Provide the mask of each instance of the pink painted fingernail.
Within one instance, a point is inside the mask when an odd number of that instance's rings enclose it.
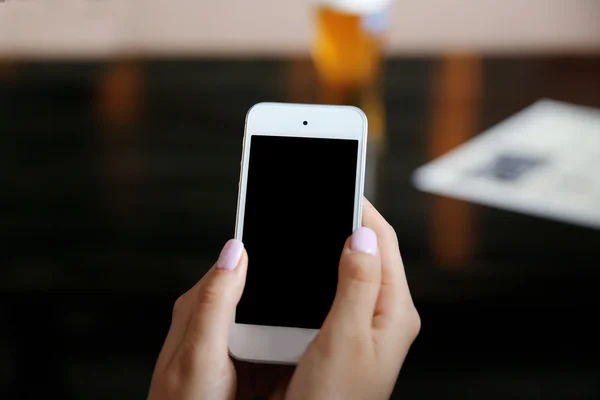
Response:
[[[359,227],[353,234],[351,238],[351,249],[354,251],[375,255],[378,253],[378,246],[377,237],[374,231],[369,228],[365,227]]]
[[[230,271],[235,269],[239,263],[244,247],[243,243],[240,241],[235,239],[231,239],[226,243],[221,252],[216,264],[218,268],[225,269]]]

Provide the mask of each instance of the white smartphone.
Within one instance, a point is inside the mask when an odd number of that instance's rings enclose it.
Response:
[[[261,103],[252,107],[247,114],[243,145],[238,198],[235,238],[244,242],[249,258],[245,289],[237,309],[229,341],[231,355],[238,359],[255,362],[293,364],[297,362],[320,329],[335,296],[339,260],[345,241],[361,223],[367,137],[367,118],[359,108],[347,106]]]

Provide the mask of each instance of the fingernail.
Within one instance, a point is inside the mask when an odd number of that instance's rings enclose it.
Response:
[[[369,228],[365,227],[359,227],[353,234],[351,238],[351,249],[354,251],[361,252],[373,255],[376,255],[378,251],[378,246],[377,237],[374,231]]]
[[[217,267],[223,269],[230,270],[230,271],[235,269],[239,263],[244,247],[243,243],[240,241],[235,239],[231,239],[226,243],[221,252],[217,262]]]

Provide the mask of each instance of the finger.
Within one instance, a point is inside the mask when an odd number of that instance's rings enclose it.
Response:
[[[160,354],[157,363],[157,367],[166,365],[176,352],[182,342],[189,324],[190,318],[193,310],[194,300],[204,281],[202,278],[190,289],[179,297],[175,302],[172,312],[171,324]]]
[[[371,329],[372,321],[381,281],[381,260],[380,260],[376,233],[369,228],[362,227],[357,229],[346,243],[341,257],[339,267],[337,292],[330,313],[325,322],[344,331],[348,329]]]
[[[189,317],[191,309],[189,299],[198,284],[177,299],[173,308],[171,323],[168,333],[160,353],[157,363],[157,368],[161,368],[166,365],[175,353],[181,342],[188,325]]]
[[[200,281],[196,292],[190,297],[191,307],[191,313],[184,340],[194,348],[202,348],[219,351],[227,352],[229,331],[234,318],[235,309],[241,297],[244,288],[248,257],[241,241],[231,239],[224,247],[216,264]]]
[[[375,310],[375,314],[373,322],[375,328],[384,328],[395,321],[402,312],[406,305],[412,306],[412,300],[406,278],[402,259],[400,253],[396,233],[392,227],[381,215],[367,199],[363,199],[363,226],[369,227],[376,232],[379,242],[380,255],[382,262],[382,271],[381,286]]]

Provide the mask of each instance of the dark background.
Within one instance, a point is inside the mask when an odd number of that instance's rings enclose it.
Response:
[[[0,399],[129,399],[145,397],[156,358],[167,330],[173,302],[211,267],[224,243],[233,235],[244,116],[249,106],[261,101],[311,101],[315,82],[309,59],[237,60],[154,60],[95,63],[17,63],[0,65],[0,113],[2,266],[0,274]],[[421,193],[411,185],[412,170],[542,97],[600,107],[600,58],[594,56],[518,57],[514,58],[450,56],[437,58],[397,58],[387,61],[385,92],[388,128],[383,157],[369,162],[378,166],[375,204],[397,230],[409,281],[422,321],[422,330],[407,359],[394,398],[403,399],[600,398],[599,328],[600,232]]]

